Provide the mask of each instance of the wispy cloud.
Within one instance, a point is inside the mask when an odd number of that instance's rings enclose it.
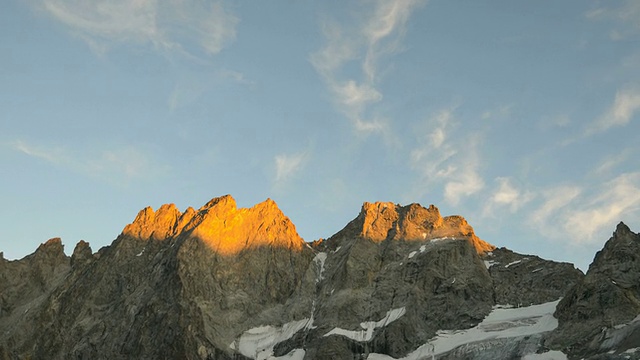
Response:
[[[587,200],[579,207],[567,214],[567,218],[564,227],[567,232],[573,235],[574,242],[591,242],[595,240],[601,240],[593,236],[607,229],[613,229],[616,223],[622,220],[623,216],[632,216],[640,211],[640,172],[623,174],[604,184],[602,190],[599,195]]]
[[[310,61],[330,90],[337,108],[350,120],[357,131],[362,133],[381,132],[387,128],[386,119],[371,113],[371,106],[383,99],[383,95],[377,87],[380,59],[391,56],[401,50],[401,41],[405,32],[406,24],[413,10],[426,1],[416,0],[379,0],[374,2],[373,12],[363,21],[354,20],[353,28],[333,23],[324,25],[324,30],[327,40],[325,47],[311,55]],[[358,62],[361,73],[348,76],[344,74],[345,65],[352,62]]]
[[[614,27],[609,34],[612,41],[620,41],[636,35],[640,34],[640,2],[633,0],[625,0],[617,2],[602,2],[608,6],[597,7],[585,13],[586,19],[597,20],[609,20],[614,22]]]
[[[567,185],[552,188],[542,191],[544,201],[541,206],[531,213],[529,217],[530,223],[543,235],[556,237],[559,232],[557,228],[558,224],[557,220],[561,214],[567,214],[569,204],[579,196],[583,190],[580,186]]]
[[[530,224],[543,235],[555,239],[569,240],[572,244],[587,244],[603,240],[607,233],[615,227],[616,223],[626,218],[636,218],[640,213],[640,172],[621,174],[604,183],[590,187],[570,185],[552,188],[543,192],[544,201],[529,217]]]
[[[494,109],[488,110],[482,113],[481,118],[481,119],[486,120],[498,118],[499,119],[510,117],[513,107],[512,103],[508,105],[502,105]]]
[[[166,166],[154,162],[148,154],[133,146],[118,147],[113,149],[107,149],[91,153],[82,152],[73,152],[66,148],[59,146],[34,145],[22,140],[9,143],[10,147],[29,156],[41,159],[57,166],[61,166],[95,179],[103,180],[120,185],[126,185],[131,181],[149,179],[162,174],[167,170]]]
[[[30,156],[44,160],[51,163],[57,164],[66,162],[67,157],[63,148],[61,147],[55,147],[45,148],[33,146],[21,140],[17,140],[8,144],[15,150],[23,153]]]
[[[55,19],[68,27],[72,33],[83,39],[98,53],[103,53],[112,47],[123,44],[150,44],[157,50],[190,54],[190,48],[196,47],[206,54],[212,55],[218,53],[227,45],[235,39],[238,18],[225,10],[222,1],[205,2],[194,0],[169,0],[165,1],[149,0],[34,0],[34,4]]]
[[[281,185],[296,175],[305,165],[309,157],[309,151],[303,151],[303,152],[292,154],[282,154],[275,156],[274,161],[276,174],[275,177],[275,186]]]
[[[640,109],[640,89],[636,88],[625,88],[617,92],[613,103],[609,109],[601,116],[594,121],[586,130],[586,134],[589,135],[604,131],[612,127],[627,125],[637,114]]]
[[[471,196],[484,188],[485,184],[479,173],[479,166],[480,162],[478,148],[478,136],[471,134],[459,134],[456,143],[465,142],[465,147],[456,146],[450,138],[450,134],[455,126],[454,106],[440,111],[426,121],[424,129],[426,130],[416,142],[422,145],[412,150],[410,158],[410,166],[419,173],[419,185],[413,191],[413,197],[422,197],[432,186],[443,186],[444,199],[451,204],[456,205],[465,197]]]
[[[613,170],[617,166],[623,163],[628,159],[631,154],[631,149],[628,148],[621,152],[617,154],[605,158],[595,170],[595,174],[602,175],[607,174]]]
[[[483,216],[493,216],[494,211],[506,208],[513,214],[517,211],[523,206],[532,200],[536,196],[533,192],[520,189],[514,185],[511,178],[507,177],[499,177],[495,179],[498,185],[485,205],[483,212]]]

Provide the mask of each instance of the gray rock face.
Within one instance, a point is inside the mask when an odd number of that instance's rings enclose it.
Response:
[[[554,301],[564,296],[565,292],[583,278],[582,272],[569,263],[560,263],[542,259],[536,256],[518,254],[505,248],[499,248],[483,255],[483,259],[493,281],[494,291],[494,300],[496,304],[510,304],[516,306],[526,306]]]
[[[60,239],[52,239],[22,260],[8,261],[0,257],[0,359],[276,359],[356,359],[431,358],[427,344],[436,350],[438,331],[471,329],[482,335],[436,353],[438,359],[480,359],[513,358],[553,349],[577,356],[576,348],[588,348],[587,356],[612,356],[640,346],[640,321],[632,321],[638,313],[640,266],[636,261],[638,236],[621,226],[596,258],[586,277],[572,266],[496,248],[478,238],[464,218],[457,216],[441,217],[438,208],[367,202],[354,220],[328,240],[305,244],[287,217],[269,200],[250,209],[237,209],[231,196],[215,198],[197,210],[190,208],[183,213],[172,205],[144,209],[111,245],[93,253],[88,243],[78,242],[71,257],[65,256]],[[548,303],[565,295],[556,312],[561,327],[551,333],[537,332],[495,339],[489,331],[505,335],[512,328],[521,330],[544,319],[542,315],[527,316],[487,325],[483,322],[498,304],[525,306]]]
[[[603,249],[597,253],[584,278],[569,290],[557,307],[556,316],[559,320],[559,328],[548,341],[552,346],[560,348],[577,357],[594,356],[611,352],[615,354],[640,346],[640,338],[636,329],[639,325],[636,318],[640,313],[640,235],[633,233],[625,224],[620,223],[613,235],[606,243]]]

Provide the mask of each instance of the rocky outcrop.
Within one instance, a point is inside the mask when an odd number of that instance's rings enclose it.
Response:
[[[433,204],[426,208],[418,204],[413,204],[402,206],[387,202],[380,202],[372,203],[364,202],[360,214],[342,230],[333,236],[334,246],[339,246],[341,239],[360,238],[379,243],[385,240],[418,241],[428,241],[434,239],[450,238],[465,239],[472,243],[479,255],[496,247],[478,238],[471,227],[463,217],[457,215],[442,217],[438,209]]]
[[[602,250],[597,253],[584,278],[568,291],[558,306],[555,314],[559,321],[559,327],[549,341],[550,346],[562,349],[571,355],[582,358],[602,354],[616,355],[640,346],[640,272],[640,235],[633,233],[624,223],[620,223]]]
[[[542,259],[536,256],[519,254],[505,248],[498,248],[484,254],[482,257],[493,281],[494,293],[494,303],[499,304],[508,304],[520,307],[551,302],[563,297],[567,290],[583,279],[583,273],[571,264],[551,261]]]
[[[245,249],[265,246],[291,248],[300,251],[304,245],[303,239],[298,235],[294,225],[280,210],[275,202],[269,199],[249,209],[245,208],[238,209],[235,200],[229,195],[213,199],[196,211],[189,207],[183,214],[172,204],[163,205],[156,212],[150,206],[140,211],[133,223],[126,226],[122,233],[123,236],[143,240],[162,240],[183,237],[198,238],[217,252],[226,255],[235,254]]]
[[[0,258],[0,335],[0,358],[13,358],[12,354],[29,354],[42,324],[39,320],[38,313],[47,307],[47,298],[61,286],[70,269],[69,258],[64,254],[61,239],[53,238],[40,245],[34,253],[20,260],[10,261]]]

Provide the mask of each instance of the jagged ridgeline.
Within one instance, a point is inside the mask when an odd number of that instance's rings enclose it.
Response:
[[[85,241],[78,242],[71,257],[65,256],[60,238],[49,240],[23,259],[10,261],[0,258],[0,359],[456,359],[558,359],[571,358],[624,359],[640,357],[640,247],[640,237],[621,223],[585,275],[570,264],[554,262],[496,247],[480,239],[462,216],[441,216],[437,207],[414,204],[402,206],[391,203],[365,203],[359,215],[327,240],[305,243],[290,220],[271,199],[250,208],[238,208],[231,195],[215,198],[197,210],[189,208],[182,212],[172,205],[143,209],[111,245],[94,252]]]

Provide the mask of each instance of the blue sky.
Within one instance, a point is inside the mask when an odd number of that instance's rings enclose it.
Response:
[[[640,226],[640,1],[447,1],[443,0],[313,1],[87,0],[9,0],[0,5],[0,161],[4,170],[0,180],[1,217],[0,248],[7,258],[21,258],[51,237],[61,236],[69,254],[80,239],[90,242],[94,250],[109,244],[143,207],[174,203],[181,209],[200,206],[217,195],[232,194],[244,208],[272,197],[307,241],[331,236],[357,215],[363,201],[436,204],[443,215],[462,214],[482,238],[494,244],[556,260],[571,261],[584,270],[621,220],[638,232]]]

